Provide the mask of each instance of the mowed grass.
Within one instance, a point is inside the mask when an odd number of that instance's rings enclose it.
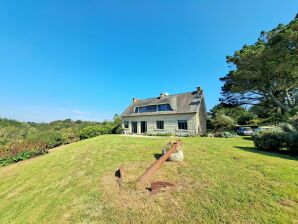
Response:
[[[155,159],[154,154],[160,153],[162,148],[172,138],[138,138],[107,135],[56,148],[46,155],[5,167],[0,168],[0,223],[153,223],[298,223],[298,165],[297,158],[273,153],[266,153],[254,150],[252,141],[244,138],[223,139],[194,137],[182,139],[185,158],[183,163],[166,162],[158,171],[153,179],[169,181],[179,186],[176,191],[150,195],[146,189],[134,188],[132,181],[141,174]],[[122,189],[117,186],[114,173],[121,164],[124,164],[126,181]]]

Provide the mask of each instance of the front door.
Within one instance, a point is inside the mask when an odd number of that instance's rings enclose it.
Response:
[[[137,122],[133,121],[134,122],[131,122],[132,133],[137,134],[138,132],[137,128],[138,130],[137,126]]]
[[[146,133],[147,131],[147,122],[145,121],[141,121],[141,133]]]

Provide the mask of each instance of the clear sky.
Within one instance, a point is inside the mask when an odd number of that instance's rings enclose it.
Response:
[[[192,91],[198,85],[204,89],[208,110],[218,102],[221,84],[218,77],[224,76],[229,69],[225,61],[225,56],[231,54],[245,44],[254,44],[261,30],[269,30],[281,23],[287,23],[294,18],[298,10],[298,0],[204,0],[189,1],[161,0],[129,0],[125,1],[75,0],[0,0],[0,116],[26,121],[49,121],[68,118],[99,121],[112,118],[115,113],[121,113],[131,102],[133,97],[144,98],[157,96],[163,91],[171,94]]]

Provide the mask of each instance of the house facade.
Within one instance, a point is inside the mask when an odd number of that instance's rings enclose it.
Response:
[[[170,95],[163,93],[158,97],[140,100],[141,99],[134,98],[132,103],[121,115],[123,124],[124,134],[147,134],[151,135],[168,134],[179,136],[190,136],[206,134],[206,110],[204,97],[202,89],[199,86],[196,91],[179,94]]]

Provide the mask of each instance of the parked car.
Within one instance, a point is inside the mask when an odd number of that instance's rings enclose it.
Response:
[[[252,135],[253,131],[254,132],[252,128],[250,127],[240,127],[237,129],[237,133],[240,135],[248,136]]]

